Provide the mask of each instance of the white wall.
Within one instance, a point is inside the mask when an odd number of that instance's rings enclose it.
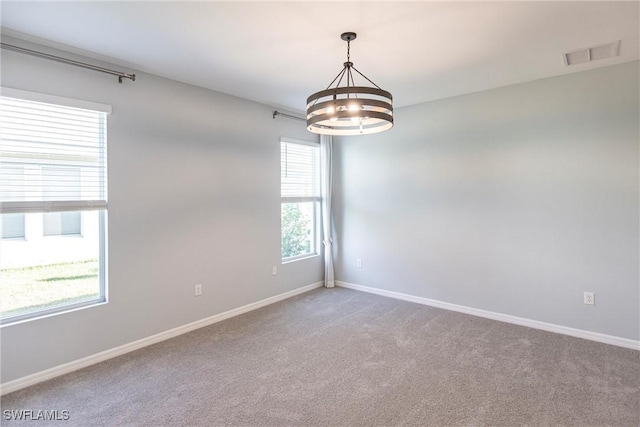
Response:
[[[273,120],[271,107],[138,72],[136,82],[126,80],[120,85],[115,77],[3,50],[1,51],[2,86],[109,104],[114,109],[108,120],[109,216],[109,304],[1,328],[1,379],[3,383],[318,281],[324,276],[321,256],[280,266],[280,136],[312,141],[318,140],[298,122],[281,118]],[[203,283],[203,296],[193,297],[195,283]],[[279,265],[279,275],[271,276],[272,265]]]
[[[378,135],[343,138],[335,142],[335,216],[338,236],[336,270],[338,280],[634,340],[640,339],[639,250],[639,72],[638,61],[397,109],[395,129]],[[596,306],[583,305],[583,291],[596,292]],[[355,268],[359,258],[364,260],[364,269]]]

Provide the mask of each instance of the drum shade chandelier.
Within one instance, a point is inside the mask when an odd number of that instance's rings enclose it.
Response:
[[[370,134],[382,132],[393,127],[393,116],[392,95],[384,90],[355,68],[350,60],[350,42],[356,39],[356,32],[346,32],[341,35],[341,39],[347,42],[347,62],[343,63],[343,68],[325,90],[317,92],[307,98],[306,115],[308,130],[314,133],[330,135],[351,135]],[[375,87],[354,85],[354,71]],[[346,86],[339,85],[346,80]],[[335,82],[335,87],[331,87]]]

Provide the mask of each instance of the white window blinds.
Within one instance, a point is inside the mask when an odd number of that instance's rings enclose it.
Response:
[[[106,112],[2,96],[0,100],[0,212],[5,213],[104,209],[107,205]]]
[[[281,196],[284,201],[308,201],[320,199],[319,166],[319,148],[318,144],[298,142],[289,142],[283,140],[281,143]]]

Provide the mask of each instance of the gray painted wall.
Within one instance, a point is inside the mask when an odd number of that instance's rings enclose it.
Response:
[[[397,109],[395,129],[378,135],[343,138],[334,142],[336,246],[336,276],[338,280],[630,339],[640,339],[639,250],[639,72],[638,61]],[[595,291],[596,306],[583,305],[583,291]],[[364,269],[356,268],[356,259],[364,259]]]
[[[273,120],[271,107],[138,72],[137,81],[119,84],[115,77],[2,50],[2,86],[113,105],[113,112],[108,119],[109,215],[109,304],[1,328],[1,381],[5,382],[115,347],[179,326],[322,280],[323,270],[321,256],[280,266],[280,136],[312,141],[318,140],[298,122],[281,118]],[[203,296],[194,298],[195,283],[203,283]],[[279,275],[271,276],[272,265],[279,265]]]

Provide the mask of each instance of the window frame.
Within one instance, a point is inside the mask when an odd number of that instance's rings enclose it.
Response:
[[[60,201],[56,202],[40,201],[27,202],[13,201],[0,201],[0,214],[19,213],[23,214],[40,213],[57,212],[94,211],[98,212],[98,226],[97,235],[99,272],[98,279],[98,295],[68,302],[45,308],[38,308],[18,314],[6,316],[0,315],[0,327],[8,326],[55,315],[106,304],[108,300],[108,204],[107,131],[108,116],[111,112],[111,106],[92,102],[26,91],[10,88],[0,87],[0,97],[49,104],[56,106],[82,109],[105,114],[100,121],[99,136],[102,144],[99,150],[102,156],[100,161],[104,168],[104,177],[101,189],[105,195],[101,200],[84,200],[80,197],[74,201]],[[42,238],[71,237],[84,236],[84,220],[81,214],[80,223],[80,234],[58,235],[43,235]]]
[[[284,197],[281,195],[280,212],[280,251],[281,263],[285,264],[305,259],[316,257],[320,255],[320,251],[319,247],[322,217],[321,219],[320,202],[321,202],[320,183],[321,176],[320,165],[320,143],[295,139],[284,137],[280,137],[280,153],[282,158],[282,143],[314,147],[317,152],[316,163],[318,192],[318,196]],[[298,204],[300,203],[312,203],[313,212],[312,216],[310,252],[289,257],[282,257],[282,205],[287,204]],[[282,169],[281,174],[280,186],[282,194]]]

